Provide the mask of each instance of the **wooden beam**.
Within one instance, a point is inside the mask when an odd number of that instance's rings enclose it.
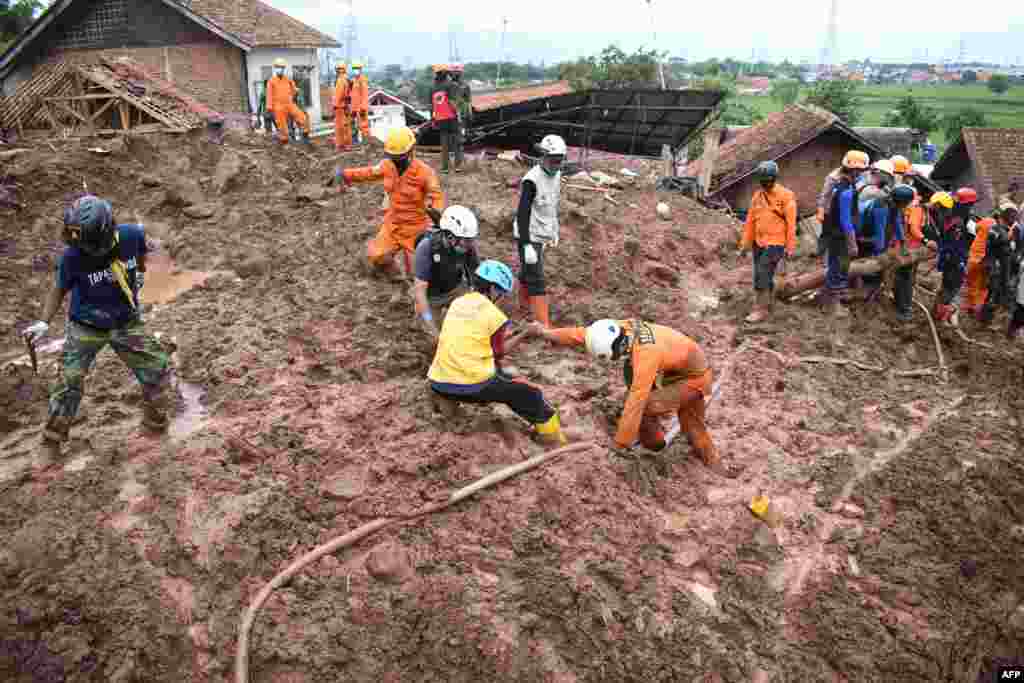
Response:
[[[72,116],[81,122],[87,124],[91,122],[84,116],[70,107],[62,101],[51,102],[59,109]]]
[[[606,109],[611,111],[624,110],[666,111],[670,112],[675,111],[711,111],[715,107],[697,106],[669,106],[625,105],[607,105],[595,104],[596,109]]]
[[[709,194],[714,166],[717,160],[721,137],[721,130],[717,128],[711,128],[706,131],[705,136],[704,152],[701,163],[700,186],[700,190],[705,197]]]
[[[117,94],[112,93],[97,94],[91,94],[72,96],[51,97],[43,98],[47,101],[53,102],[60,101],[100,100],[98,99],[118,98]]]
[[[111,107],[114,103],[118,101],[116,97],[108,101],[95,112],[94,112],[90,118],[90,123],[95,123],[98,118]]]
[[[122,129],[126,131],[130,129],[131,124],[128,109],[126,104],[123,101],[119,103],[119,109],[121,125]]]

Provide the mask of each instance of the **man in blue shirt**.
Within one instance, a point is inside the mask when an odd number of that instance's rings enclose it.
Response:
[[[848,287],[848,275],[850,259],[857,255],[856,231],[854,226],[856,187],[857,180],[868,164],[868,157],[864,152],[852,151],[845,155],[837,177],[833,185],[824,218],[821,238],[824,242],[827,255],[827,264],[824,299],[831,304],[833,316],[846,318],[849,314],[841,303]]]
[[[889,246],[900,246],[905,251],[902,211],[913,198],[913,190],[905,185],[899,185],[897,190],[893,189],[894,167],[890,160],[881,160],[874,165],[870,174],[869,184],[857,195],[857,210],[859,218],[857,230],[858,250],[860,256],[866,258],[879,256],[885,252]],[[863,275],[863,282],[867,291],[867,298],[874,301],[880,293],[883,277],[882,273]]]
[[[100,351],[109,344],[142,384],[144,404],[143,426],[160,431],[167,426],[166,405],[169,377],[169,357],[155,338],[145,332],[139,310],[139,292],[143,286],[147,250],[143,228],[136,225],[116,225],[110,203],[89,194],[74,201],[64,214],[65,238],[69,245],[60,259],[56,279],[46,299],[42,318],[23,331],[26,338],[33,344],[44,335],[68,292],[71,297],[60,376],[51,391],[48,418],[43,434],[44,457],[58,457],[62,443],[68,439],[70,427],[78,411],[83,394],[83,381]]]

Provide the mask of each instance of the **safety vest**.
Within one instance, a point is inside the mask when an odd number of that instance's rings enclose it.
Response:
[[[537,190],[536,196],[532,207],[529,227],[530,239],[535,242],[546,243],[555,241],[559,234],[559,227],[558,209],[560,193],[561,175],[560,171],[553,176],[546,174],[541,166],[537,164],[522,178],[533,182]],[[519,238],[518,222],[514,222],[514,237]]]
[[[431,261],[431,270],[427,293],[429,297],[443,296],[453,291],[463,282],[470,283],[470,273],[474,271],[477,265],[476,251],[470,250],[463,256],[458,256],[446,242],[439,229],[431,229],[421,234],[416,240],[417,248],[422,239],[428,239],[430,243]]]
[[[436,383],[463,385],[476,385],[489,380],[497,373],[491,338],[508,320],[504,313],[480,292],[471,292],[456,299],[450,307],[442,325],[435,357],[428,373],[428,378]]]
[[[449,90],[445,85],[435,90],[432,95],[433,111],[433,118],[437,121],[444,121],[456,118],[456,111],[450,100]]]

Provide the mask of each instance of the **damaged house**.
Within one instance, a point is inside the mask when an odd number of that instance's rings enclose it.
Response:
[[[1024,156],[1024,128],[963,128],[959,139],[949,146],[934,168],[930,178],[946,189],[955,190],[960,187],[969,186],[975,188],[978,194],[978,212],[983,213],[994,210],[1000,197],[1009,193],[1013,202],[1020,204],[1024,199],[1024,175],[1020,169],[1021,161]]]
[[[257,112],[266,79],[270,77],[274,58],[287,59],[290,74],[300,89],[299,102],[317,121],[320,117],[318,49],[340,46],[334,39],[257,0],[55,0],[0,56],[0,87],[4,96],[15,96],[21,87],[51,64],[97,64],[126,57],[155,76],[174,85],[224,115]],[[15,122],[3,121],[7,127]]]
[[[852,148],[867,152],[873,161],[891,156],[888,151],[844,123],[834,114],[818,107],[806,104],[795,104],[768,116],[764,121],[738,131],[723,143],[724,129],[709,129],[705,137],[705,157],[689,163],[685,175],[701,178],[707,198],[725,201],[737,212],[744,213],[757,186],[754,172],[760,162],[777,161],[780,169],[780,182],[796,194],[799,216],[804,217],[815,213],[817,197],[826,175],[839,166],[843,155]],[[934,185],[925,178],[915,177],[914,182],[920,191],[927,193],[934,190]]]

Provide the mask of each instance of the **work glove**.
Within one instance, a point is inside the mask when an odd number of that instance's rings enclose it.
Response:
[[[40,321],[36,321],[25,329],[22,334],[27,341],[34,344],[36,341],[45,336],[49,328],[48,322]]]
[[[529,265],[535,265],[538,261],[538,254],[535,248],[531,243],[524,246],[523,253],[524,262]]]
[[[855,235],[852,233],[848,233],[846,237],[847,241],[847,252],[849,257],[853,258],[859,256],[859,249]]]

